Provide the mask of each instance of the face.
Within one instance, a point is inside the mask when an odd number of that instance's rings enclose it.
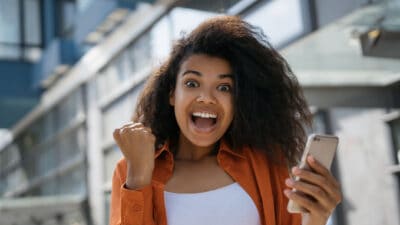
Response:
[[[170,97],[170,103],[174,108],[176,119],[181,133],[179,138],[185,138],[191,143],[196,146],[203,147],[208,147],[213,145],[224,135],[231,123],[233,118],[233,90],[234,84],[232,72],[229,62],[224,59],[203,54],[195,54],[190,56],[182,63],[177,76],[176,87]]]

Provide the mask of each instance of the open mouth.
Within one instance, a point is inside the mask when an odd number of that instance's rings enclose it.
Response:
[[[204,132],[211,131],[215,126],[217,122],[217,115],[213,113],[203,112],[195,112],[191,114],[191,119],[193,123],[197,129]]]

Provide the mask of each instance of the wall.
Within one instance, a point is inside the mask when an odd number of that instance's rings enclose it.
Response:
[[[341,109],[333,109],[331,114],[334,126],[335,133],[340,137],[340,143],[337,155],[344,199],[343,203],[345,213],[347,216],[347,224],[352,225],[375,225],[379,224],[390,225],[396,225],[400,224],[399,218],[398,187],[395,178],[387,169],[393,163],[392,152],[391,137],[389,129],[384,119],[385,109]]]

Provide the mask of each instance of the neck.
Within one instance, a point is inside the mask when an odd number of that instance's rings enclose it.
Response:
[[[201,146],[196,146],[194,145],[181,134],[180,135],[178,143],[176,159],[181,160],[188,160],[199,161],[204,159],[211,155],[214,151],[214,150],[217,145],[216,143],[210,146],[203,147]]]

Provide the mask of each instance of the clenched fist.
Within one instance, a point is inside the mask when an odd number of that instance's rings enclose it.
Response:
[[[136,123],[130,122],[119,128],[114,130],[113,136],[116,142],[123,154],[127,162],[127,172],[126,187],[130,189],[138,189],[147,185],[151,183],[152,173],[154,168],[154,164],[155,144],[156,139],[152,132],[150,128],[146,127],[141,123]]]

